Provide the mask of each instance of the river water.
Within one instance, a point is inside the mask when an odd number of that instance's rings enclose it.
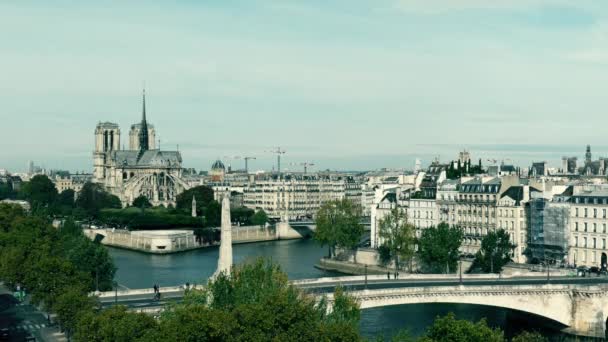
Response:
[[[405,305],[362,310],[361,329],[362,334],[369,337],[380,335],[391,336],[401,329],[408,329],[413,336],[421,335],[436,317],[451,312],[455,313],[457,318],[475,320],[486,318],[490,326],[503,328],[509,336],[522,330],[537,330],[550,334],[547,321],[537,317],[531,317],[503,309],[486,306],[451,304],[422,304],[418,305]],[[175,254],[165,255],[153,255],[110,247],[110,252],[117,267],[116,280],[122,287],[133,288],[141,288],[152,287],[155,283],[161,286],[168,286],[189,283],[203,283],[216,269],[218,257],[218,247],[212,247]],[[338,275],[317,269],[313,265],[328,252],[310,240],[287,240],[238,245],[233,246],[233,255],[235,263],[258,257],[266,257],[281,265],[282,269],[287,273],[290,279],[302,279]]]

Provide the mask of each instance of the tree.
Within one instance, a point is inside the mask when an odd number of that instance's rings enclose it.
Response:
[[[360,208],[351,201],[347,199],[325,202],[316,214],[316,230],[313,238],[323,246],[327,245],[329,249],[329,257],[334,256],[336,247],[343,247],[349,249],[355,248],[358,244],[363,233],[363,228],[360,223]]]
[[[73,332],[77,325],[78,321],[81,316],[93,311],[98,304],[96,297],[88,296],[86,289],[75,286],[70,286],[63,289],[63,291],[58,297],[52,309],[57,314],[59,322],[63,328],[69,335]]]
[[[122,207],[122,205],[119,198],[105,191],[101,185],[96,183],[87,182],[83,186],[75,203],[77,208],[81,208],[86,215],[90,218],[97,218],[102,208],[113,208],[118,209]]]
[[[211,309],[232,313],[240,330],[234,340],[255,341],[349,341],[359,340],[358,326],[359,322],[359,304],[341,290],[335,292],[333,309],[329,314],[326,300],[316,303],[315,299],[289,283],[287,276],[277,265],[261,258],[251,263],[240,265],[234,269],[230,275],[222,274],[208,284],[205,291],[194,291],[184,299],[184,305],[192,307],[206,303]]]
[[[512,250],[516,247],[513,243],[511,243],[509,234],[503,229],[489,232],[482,240],[480,250],[477,252],[473,268],[479,268],[486,273],[500,273],[502,269],[511,259]]]
[[[504,342],[503,332],[499,329],[489,328],[484,318],[476,323],[465,320],[457,320],[452,312],[447,315],[436,318],[433,324],[428,328],[426,334],[419,340],[422,342]]]
[[[540,333],[536,332],[530,332],[524,331],[526,332],[521,333],[513,338],[511,342],[547,342],[548,340],[547,338],[543,337]]]
[[[239,208],[237,208],[231,209],[231,219],[233,222],[237,222],[241,224],[242,225],[247,225],[251,224],[251,221],[254,214],[254,210],[249,208],[243,207]]]
[[[209,227],[219,227],[221,224],[221,205],[217,200],[213,200],[209,202],[209,203],[203,211],[206,224]]]
[[[423,231],[418,241],[418,245],[419,249],[418,253],[420,260],[425,267],[433,273],[448,273],[455,270],[459,259],[459,249],[461,245],[463,237],[463,233],[461,229],[457,227],[450,228],[447,223],[442,222],[436,227],[429,227]]]
[[[16,219],[18,217],[25,217],[25,212],[21,206],[16,204],[0,203],[0,231],[8,232],[10,227]]]
[[[251,219],[251,223],[254,225],[264,226],[269,221],[267,213],[262,209],[257,210]]]
[[[134,207],[141,208],[143,209],[152,207],[152,205],[146,196],[142,195],[139,196],[133,200],[132,206]]]
[[[413,256],[415,251],[415,245],[414,226],[409,223],[408,222],[407,214],[399,208],[394,208],[384,217],[379,221],[379,236],[382,242],[389,250],[394,260],[396,273],[399,268],[399,258],[404,259],[411,262]]]
[[[115,306],[96,313],[91,311],[85,312],[81,317],[75,329],[74,338],[75,341],[89,342],[97,342],[114,341],[118,342],[145,341],[144,336],[154,331],[157,327],[157,323],[153,317],[144,313],[135,313],[127,311],[127,308],[123,306]]]
[[[75,200],[75,191],[72,189],[67,189],[59,193],[59,194],[57,198],[57,204],[61,206],[65,206],[71,208],[74,206]]]
[[[54,183],[45,175],[36,175],[28,182],[24,184],[22,192],[26,200],[28,200],[32,206],[32,210],[36,212],[37,211],[50,206],[55,202],[58,194]]]
[[[214,193],[212,188],[205,185],[200,185],[186,190],[178,195],[176,199],[176,208],[184,212],[190,213],[192,209],[192,198],[194,197],[196,201],[197,214],[201,215],[210,202],[214,200]]]

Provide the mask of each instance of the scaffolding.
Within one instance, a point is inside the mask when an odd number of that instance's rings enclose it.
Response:
[[[561,202],[554,202],[545,198],[535,198],[530,201],[530,240],[528,245],[531,258],[540,261],[544,261],[558,265],[567,263],[567,259],[569,243],[569,204]]]

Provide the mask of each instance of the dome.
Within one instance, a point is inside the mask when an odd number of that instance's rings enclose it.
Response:
[[[213,170],[225,170],[225,167],[221,160],[217,159],[213,164],[211,168]]]

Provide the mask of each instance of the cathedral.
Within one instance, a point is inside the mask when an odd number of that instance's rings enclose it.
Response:
[[[120,128],[116,123],[104,122],[98,123],[95,132],[95,150],[93,154],[94,166],[93,178],[95,182],[103,184],[107,191],[119,197],[124,207],[130,205],[134,199],[140,196],[145,196],[155,206],[161,205],[165,206],[174,205],[178,194],[188,188],[187,184],[181,179],[182,173],[182,159],[179,151],[163,151],[156,147],[155,137],[156,133],[153,126],[147,122],[146,113],[145,91],[143,92],[142,118],[140,123],[132,125],[129,134],[129,150],[120,149]]]

